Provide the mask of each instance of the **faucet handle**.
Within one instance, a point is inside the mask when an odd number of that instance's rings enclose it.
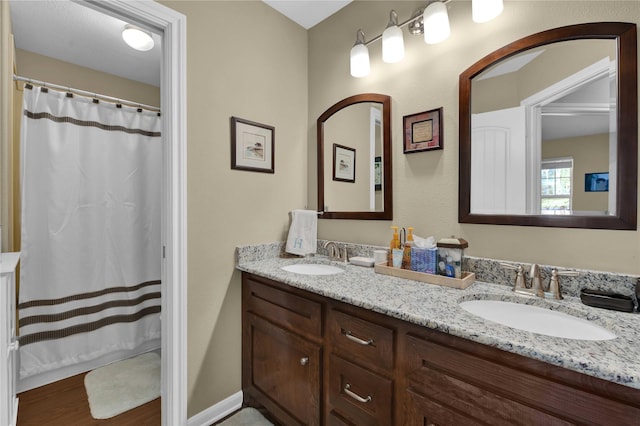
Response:
[[[559,276],[579,276],[579,271],[563,270],[558,270],[554,268],[551,272],[551,277],[549,285],[549,291],[554,299],[559,299],[557,300],[563,299],[562,295],[560,282],[559,280]]]
[[[501,262],[500,265],[504,268],[516,271],[516,277],[514,286],[513,291],[525,290],[527,289],[526,284],[524,277],[524,269],[521,264],[515,265]]]

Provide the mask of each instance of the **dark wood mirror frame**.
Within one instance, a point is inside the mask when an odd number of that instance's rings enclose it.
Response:
[[[576,228],[631,230],[637,230],[637,184],[638,128],[637,55],[637,35],[636,25],[631,23],[604,22],[583,24],[561,27],[542,32],[520,39],[493,52],[470,67],[459,76],[459,88],[459,223],[466,223]],[[471,84],[473,78],[497,62],[532,48],[561,41],[576,40],[581,39],[611,39],[617,41],[618,65],[618,104],[617,127],[618,131],[617,216],[582,216],[496,215],[474,214],[470,212],[471,188]]]
[[[380,103],[382,107],[382,116],[383,134],[382,147],[383,180],[382,187],[384,196],[383,205],[383,210],[374,212],[368,211],[325,211],[318,217],[324,219],[350,219],[373,220],[389,220],[393,219],[392,196],[392,175],[391,152],[391,98],[387,95],[372,93],[364,93],[345,98],[327,109],[317,120],[317,190],[318,210],[324,210],[325,203],[324,190],[324,175],[325,171],[324,158],[324,124],[329,118],[342,109],[355,104],[370,102]]]

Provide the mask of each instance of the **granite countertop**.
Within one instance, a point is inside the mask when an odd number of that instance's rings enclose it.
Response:
[[[276,255],[255,260],[250,256],[238,256],[237,269],[281,282],[291,286],[443,332],[613,382],[640,390],[640,315],[593,308],[582,304],[579,298],[566,296],[564,300],[552,300],[515,295],[508,286],[477,281],[464,290],[418,282],[376,273],[370,268],[330,261],[321,255],[310,259],[280,257]],[[462,309],[458,304],[460,301],[482,299],[514,301],[545,307],[586,319],[606,328],[617,335],[615,339],[603,341],[574,340],[554,337],[523,331],[484,320]],[[286,271],[281,268],[291,263],[328,263],[344,268],[345,272],[331,275],[304,275]]]

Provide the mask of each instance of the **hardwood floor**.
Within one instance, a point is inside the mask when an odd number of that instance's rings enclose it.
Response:
[[[86,426],[101,425],[134,426],[157,426],[161,424],[161,407],[160,398],[109,419],[99,420],[92,418],[84,385],[84,373],[54,383],[19,394],[19,406],[17,426]]]

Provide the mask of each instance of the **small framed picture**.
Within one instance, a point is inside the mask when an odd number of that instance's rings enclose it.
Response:
[[[374,168],[375,184],[374,182],[375,187],[375,191],[381,191],[382,189],[382,161],[380,156],[374,158]]]
[[[404,154],[432,150],[443,149],[443,136],[442,117],[443,107],[440,108],[403,117],[404,131]]]
[[[274,137],[275,127],[235,117],[231,117],[231,169],[270,173],[274,173]]]
[[[333,144],[333,180],[336,181],[348,182],[355,183],[355,168],[356,150],[339,144]]]
[[[585,173],[585,192],[608,192],[609,188],[609,172],[603,172],[599,173]]]

